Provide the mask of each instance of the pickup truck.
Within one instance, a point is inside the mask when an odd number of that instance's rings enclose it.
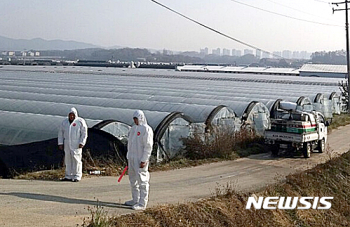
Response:
[[[309,158],[313,150],[316,149],[321,153],[325,150],[325,145],[327,141],[327,127],[329,124],[321,113],[313,111],[311,112],[305,112],[293,110],[294,111],[283,111],[278,114],[278,118],[274,119],[271,119],[271,129],[265,131],[264,135],[265,143],[269,145],[273,156],[277,156],[280,150],[284,149],[288,151],[296,151],[301,150],[304,157]]]

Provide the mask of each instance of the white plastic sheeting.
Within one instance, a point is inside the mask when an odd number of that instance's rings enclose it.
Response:
[[[48,115],[27,113],[6,111],[0,110],[0,145],[16,145],[28,143],[41,141],[49,139],[57,138],[59,125],[66,117]],[[86,119],[88,127],[92,127],[100,121],[96,120]]]
[[[295,76],[299,75],[299,70],[298,70],[294,68],[282,68],[260,67],[253,67],[231,66],[221,66],[199,65],[185,65],[183,66],[177,66],[176,70],[180,71],[191,72],[214,72],[221,73],[219,72],[232,73],[248,73],[261,74],[276,75]]]
[[[296,102],[305,110],[313,105],[307,99],[319,93],[328,94],[338,91],[338,80],[327,78],[303,78],[292,76],[280,76],[245,74],[215,73],[217,74],[177,72],[170,70],[131,69],[109,68],[53,67],[24,67],[4,66],[0,71],[0,100],[4,107],[0,107],[15,112],[27,112],[36,114],[59,115],[66,114],[66,108],[75,105],[84,118],[104,120],[113,120],[128,125],[132,124],[131,112],[135,109],[144,109],[152,129],[162,131],[162,136],[159,135],[160,147],[168,152],[167,156],[173,156],[172,149],[178,149],[182,146],[178,141],[190,131],[190,119],[184,116],[189,115],[196,122],[209,123],[208,117],[213,111],[217,114],[210,118],[211,124],[234,124],[237,128],[235,117],[242,119],[257,131],[262,131],[269,127],[269,111],[278,99]],[[122,138],[122,134],[127,130],[113,129],[113,124],[105,127],[105,130]],[[173,111],[185,113],[174,118],[169,117]],[[337,112],[337,101],[332,102],[333,106],[332,110]],[[214,110],[220,106],[226,106],[218,111]],[[166,120],[171,118],[173,123]],[[160,130],[159,125],[165,127]],[[163,123],[167,121],[167,126]],[[183,136],[173,136],[179,134]]]
[[[121,140],[127,137],[129,125],[133,125],[133,121],[132,117],[135,109],[124,109],[107,107],[80,105],[75,103],[74,107],[76,107],[81,117],[89,119],[98,120],[94,123],[101,123],[98,119],[118,121],[120,123],[114,123],[107,125],[100,129],[110,133]],[[65,117],[67,114],[67,109],[71,105],[64,103],[60,103],[26,100],[4,99],[0,97],[0,105],[2,110],[21,113],[26,113]],[[171,121],[163,122],[172,113],[168,112],[144,111],[150,125],[157,133],[157,130],[163,131],[162,127],[171,127],[175,128],[176,123]],[[185,125],[189,128],[176,133],[172,133],[173,138],[168,138],[169,134],[160,133],[156,138],[156,142],[160,143],[162,141],[176,143],[173,141],[178,141],[177,148],[182,146],[181,138],[185,138],[189,136],[190,132],[190,120],[183,120],[186,124],[182,122],[182,126]],[[170,147],[175,148],[174,145],[161,144],[161,147]],[[177,114],[177,117],[172,119],[175,120],[183,116]],[[166,150],[163,152],[177,152],[178,150],[170,151]],[[175,135],[180,137],[174,137]]]
[[[270,128],[271,127],[270,116],[270,112],[268,108],[262,103],[253,101],[246,106],[244,110],[241,114],[244,126],[247,126],[255,130],[259,135],[263,135],[263,134],[265,130]],[[242,107],[244,107],[243,104]]]
[[[124,123],[113,120],[104,120],[106,121],[102,121],[95,125],[94,124],[94,128],[104,131],[112,135],[117,138],[121,141],[123,141],[127,142],[128,134],[128,133],[130,129],[132,127]]]
[[[335,114],[340,114],[342,111],[342,107],[343,103],[342,102],[341,97],[338,93],[334,92],[332,92],[329,96],[330,101],[331,99],[332,107],[332,113]]]
[[[310,97],[314,108],[314,110],[321,112],[324,116],[326,118],[332,118],[333,114],[333,105],[332,100],[329,99],[329,95],[319,93],[315,95]]]
[[[157,148],[157,152],[156,156],[158,162],[165,158],[170,159],[176,156],[180,151],[184,150],[182,138],[186,138],[190,135],[191,131],[190,122],[183,118],[177,117],[169,122],[171,123],[167,123],[167,127],[162,127],[161,131],[158,130],[156,134],[155,133]],[[161,135],[161,138],[157,139],[158,136]]]

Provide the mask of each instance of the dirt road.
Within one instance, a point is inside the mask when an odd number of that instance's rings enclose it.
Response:
[[[0,179],[0,226],[74,226],[81,225],[84,217],[90,217],[88,207],[93,207],[99,202],[109,214],[125,214],[133,211],[122,205],[124,201],[130,199],[130,190],[127,176],[119,184],[116,177],[95,177],[91,178],[84,178],[80,183],[48,181],[33,181]],[[233,183],[237,189],[244,190],[256,189],[275,182],[279,178],[299,170],[310,168],[318,163],[325,162],[329,156],[344,153],[350,149],[350,124],[333,131],[328,138],[328,142],[331,152],[326,152],[322,154],[314,153],[309,160],[301,157],[291,158],[273,158],[268,154],[254,155],[234,161],[228,161],[184,169],[162,172],[151,173],[151,189],[149,206],[154,206],[158,204],[194,201],[211,195],[219,185],[225,185],[229,182]]]

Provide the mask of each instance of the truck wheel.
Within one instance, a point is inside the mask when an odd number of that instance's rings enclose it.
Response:
[[[323,153],[325,150],[325,140],[323,139],[321,140],[319,140],[318,143],[318,149],[319,153]]]
[[[311,144],[309,143],[304,143],[303,146],[303,154],[305,158],[310,158],[311,154]]]
[[[273,156],[278,156],[279,150],[279,145],[275,144],[276,145],[273,145],[270,147],[272,155]]]

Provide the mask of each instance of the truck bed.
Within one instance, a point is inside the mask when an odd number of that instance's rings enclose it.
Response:
[[[265,131],[265,139],[268,140],[282,141],[289,142],[295,142],[300,143],[318,140],[318,133],[314,131],[312,132],[295,133],[287,132],[278,132],[270,130],[266,130],[268,131]]]
[[[313,124],[309,121],[296,121],[292,120],[276,119],[271,119],[271,130],[277,132],[282,132],[293,133],[302,134],[310,132],[315,132],[316,130],[316,124]]]

